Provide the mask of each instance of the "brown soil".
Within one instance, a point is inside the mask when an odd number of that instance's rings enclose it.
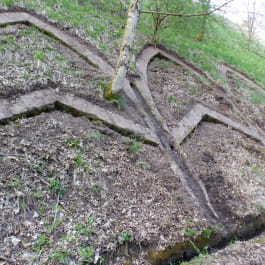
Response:
[[[184,233],[188,231],[201,231],[212,226],[200,209],[199,204],[185,185],[174,163],[165,150],[138,142],[134,139],[127,138],[106,127],[99,121],[93,121],[56,111],[25,119],[21,118],[0,127],[0,213],[0,256],[1,264],[57,264],[69,262],[73,264],[89,262],[100,263],[100,257],[104,256],[106,264],[114,265],[129,264],[138,265],[149,264],[147,250],[163,250],[184,240]],[[116,103],[107,103],[103,97],[103,89],[109,81],[108,77],[64,45],[34,28],[23,25],[12,25],[0,28],[0,54],[1,58],[0,75],[0,98],[15,101],[20,95],[44,88],[56,89],[58,93],[75,95],[125,117],[135,123],[146,125],[132,102],[124,96],[127,106],[123,112]],[[239,226],[252,218],[264,215],[265,204],[264,185],[264,147],[240,133],[224,125],[203,121],[181,146],[183,157],[191,174],[201,180],[207,190],[209,198],[223,225]],[[223,91],[215,87],[208,87],[196,75],[165,59],[157,58],[149,64],[148,75],[150,87],[156,105],[170,128],[177,126],[178,122],[187,112],[194,102],[199,102],[232,118],[236,119]],[[239,88],[234,89],[243,98],[238,104],[243,108],[247,104],[243,114],[250,118],[259,117],[264,118],[264,106],[248,106],[249,95],[242,94]],[[262,260],[262,253],[258,251],[249,252],[258,255]],[[85,262],[84,253],[92,251]],[[256,118],[256,123],[261,124],[262,120]],[[60,260],[62,256],[67,260]]]
[[[217,91],[214,87],[207,87],[202,80],[197,77],[191,72],[187,71],[178,65],[165,59],[156,57],[148,66],[148,76],[149,86],[156,105],[163,118],[166,120],[169,128],[176,127],[178,123],[181,119],[193,105],[195,102],[199,102],[227,116],[232,115],[231,107],[225,99],[225,97],[221,91]]]
[[[264,211],[265,205],[264,188],[265,188],[263,179],[265,174],[264,161],[264,147],[240,133],[226,127],[225,125],[202,122],[196,129],[192,136],[183,143],[182,147],[187,156],[188,165],[194,175],[202,180],[206,188],[212,203],[222,219],[223,222],[233,222],[238,219],[242,220],[252,215],[257,215]]]
[[[1,236],[2,240],[0,244],[1,253],[6,257],[16,260],[17,264],[27,264],[33,259],[36,264],[54,264],[55,260],[51,258],[54,250],[58,247],[61,251],[71,250],[70,260],[74,262],[81,261],[79,248],[91,245],[101,255],[108,256],[113,250],[119,250],[121,246],[117,241],[122,241],[121,232],[131,232],[138,249],[138,259],[145,254],[145,250],[139,251],[139,246],[154,245],[162,246],[168,243],[182,239],[186,224],[189,220],[191,227],[201,230],[208,224],[183,187],[179,179],[170,169],[170,159],[161,153],[159,149],[142,144],[138,151],[133,152],[133,142],[129,139],[121,136],[109,129],[96,125],[83,118],[74,118],[70,115],[57,112],[53,112],[27,119],[23,119],[0,128],[1,168]],[[39,246],[42,250],[40,255],[35,252],[42,235],[46,235],[47,241]],[[119,261],[112,258],[108,264],[123,264],[124,258]],[[61,184],[61,197],[55,183]],[[95,220],[91,225],[86,224],[88,220]],[[118,257],[127,256],[122,251]]]
[[[0,69],[0,98],[10,99],[14,99],[21,95],[37,90],[50,88],[62,93],[68,93],[73,94],[96,104],[135,122],[146,126],[146,123],[136,109],[135,105],[123,94],[125,110],[121,110],[119,105],[115,102],[108,102],[104,99],[103,92],[110,80],[107,76],[83,59],[70,49],[55,39],[46,35],[33,27],[19,25],[12,25],[0,28],[0,43],[3,44],[0,51],[0,56],[2,63]]]

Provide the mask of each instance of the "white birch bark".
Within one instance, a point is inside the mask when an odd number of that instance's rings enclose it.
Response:
[[[109,91],[106,91],[105,95],[107,98],[112,96],[121,92],[124,87],[126,75],[129,67],[131,56],[131,49],[133,44],[136,28],[138,22],[139,14],[139,4],[140,0],[132,0],[129,6],[128,11],[127,19],[122,41],[119,57],[117,62],[115,71]]]

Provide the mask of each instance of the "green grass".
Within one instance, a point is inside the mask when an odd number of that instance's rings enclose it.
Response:
[[[258,91],[256,91],[252,93],[250,99],[250,101],[252,104],[265,105],[265,98],[264,94]]]
[[[202,41],[197,41],[196,37],[198,29],[195,18],[191,19],[192,18],[179,19],[174,17],[169,18],[168,27],[163,30],[160,35],[160,42],[166,46],[178,52],[183,57],[189,61],[193,62],[196,66],[209,73],[214,78],[222,81],[222,78],[218,72],[217,67],[219,63],[224,61],[229,64],[246,73],[252,78],[265,85],[265,60],[251,52],[247,50],[245,37],[236,29],[236,27],[221,17],[216,16],[210,18],[205,37]],[[152,24],[151,16],[145,15],[141,15],[139,26],[139,31],[147,35],[150,33],[150,27],[145,27]],[[256,50],[256,46],[254,42],[252,49],[259,53],[263,54]]]
[[[224,81],[216,69],[220,62],[224,61],[232,65],[238,69],[246,73],[252,78],[265,85],[265,74],[264,59],[247,50],[245,37],[230,23],[221,17],[213,16],[209,20],[205,36],[203,41],[197,41],[196,38],[198,34],[201,18],[184,18],[168,17],[168,27],[165,28],[160,35],[160,42],[179,53],[183,57],[211,75],[216,80]],[[0,6],[6,6],[12,4],[39,11],[45,11],[48,18],[53,19],[64,25],[66,24],[71,25],[73,31],[78,32],[83,32],[90,41],[96,45],[110,57],[113,53],[113,46],[117,49],[122,36],[126,13],[118,0],[109,0],[85,1],[75,0],[71,1],[65,0],[5,0]],[[141,14],[138,26],[135,46],[134,51],[139,51],[144,41],[150,39],[152,28],[152,15]],[[192,13],[196,12],[196,4],[192,4],[191,1],[186,1],[185,8],[177,12],[188,13]],[[257,52],[257,43],[253,43],[252,49]],[[142,8],[146,8],[147,1],[142,0]]]
[[[94,1],[66,0],[6,0],[0,3],[0,8],[12,5],[20,6],[28,9],[32,9],[38,11],[45,11],[45,15],[49,18],[55,20],[59,23],[65,25],[70,25],[75,32],[83,32],[86,34],[90,41],[109,54],[112,54],[112,48],[105,44],[112,43],[122,36],[122,26],[125,22],[124,13],[122,17],[122,11],[121,4],[115,0],[107,2],[103,0]]]

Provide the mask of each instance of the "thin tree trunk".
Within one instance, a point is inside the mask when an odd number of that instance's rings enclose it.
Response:
[[[112,82],[110,86],[106,89],[105,93],[105,97],[108,99],[120,93],[124,87],[125,80],[127,71],[128,71],[130,61],[131,57],[131,49],[133,44],[136,28],[138,22],[139,14],[139,4],[140,0],[131,0],[128,10],[127,20],[123,36],[120,52]]]

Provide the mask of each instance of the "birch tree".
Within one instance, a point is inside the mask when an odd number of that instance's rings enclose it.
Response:
[[[197,40],[200,41],[202,41],[204,37],[206,29],[207,24],[207,20],[209,16],[210,15],[204,15],[203,17],[202,15],[201,26],[200,30],[197,36]],[[211,5],[211,0],[200,0],[199,2],[201,5],[202,11],[206,13],[209,12],[211,6],[210,3]]]
[[[117,61],[114,75],[110,85],[106,89],[104,95],[106,99],[116,99],[122,91],[125,85],[126,77],[127,72],[129,67],[131,56],[131,51],[133,44],[134,39],[137,25],[140,13],[144,13],[148,14],[157,15],[158,19],[158,23],[153,25],[158,26],[154,29],[153,38],[153,42],[157,41],[159,31],[163,24],[163,22],[168,16],[183,17],[183,18],[194,17],[207,16],[218,10],[234,0],[229,0],[222,5],[212,10],[207,9],[207,12],[200,13],[196,14],[180,14],[155,10],[140,11],[139,8],[140,4],[140,0],[131,0],[128,9],[127,19],[123,35],[119,56]],[[202,2],[204,1],[208,3],[211,0],[201,0]],[[125,1],[119,1],[124,5],[125,5]],[[180,2],[177,3],[180,4]]]
[[[140,0],[131,0],[128,10],[127,20],[126,23],[120,50],[120,53],[117,62],[114,75],[111,84],[105,91],[105,98],[110,99],[116,95],[120,94],[124,86],[125,81],[126,77],[126,74],[128,70],[131,57],[131,51],[134,39],[136,28],[138,22],[139,14],[139,6]]]

